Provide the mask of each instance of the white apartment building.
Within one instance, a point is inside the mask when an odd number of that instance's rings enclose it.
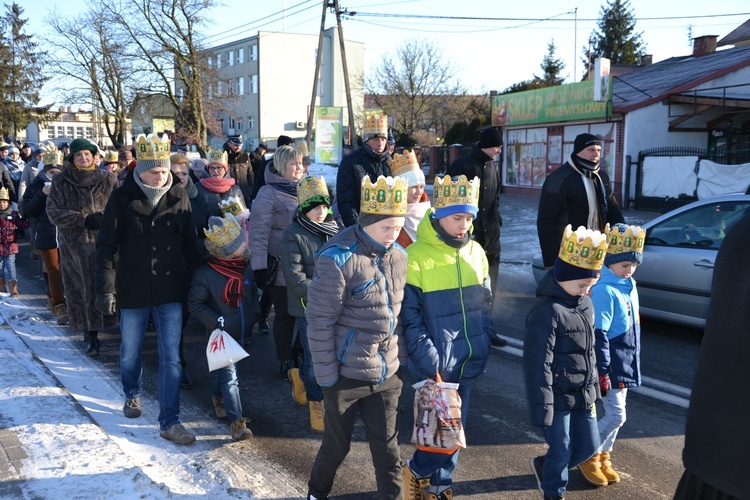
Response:
[[[211,147],[220,148],[228,135],[243,134],[246,150],[251,151],[261,142],[267,143],[270,148],[274,148],[279,134],[301,139],[305,137],[317,54],[318,35],[311,35],[261,31],[255,36],[212,48],[208,63],[217,70],[232,89],[225,89],[223,84],[217,90],[219,95],[233,94],[233,113],[225,113],[220,119],[224,136],[208,138]],[[316,106],[340,106],[344,108],[344,126],[348,123],[344,77],[337,28],[330,28],[324,32],[323,54],[317,89]],[[345,41],[345,47],[355,116],[361,114],[363,107],[364,43]],[[178,83],[176,88],[178,95],[180,91]]]
[[[25,142],[43,142],[49,140],[59,145],[65,142],[69,142],[77,138],[85,138],[95,142],[103,149],[113,148],[112,142],[107,134],[105,125],[100,116],[89,110],[79,109],[75,110],[70,107],[60,107],[57,112],[50,112],[45,124],[41,125],[35,121],[30,122],[25,129]],[[128,132],[125,137],[130,137]]]

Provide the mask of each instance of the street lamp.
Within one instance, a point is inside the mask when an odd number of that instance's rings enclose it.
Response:
[[[592,46],[595,42],[596,41],[593,36],[590,36],[588,40],[589,44],[588,51],[588,58],[587,79],[589,80],[591,79],[592,63]]]

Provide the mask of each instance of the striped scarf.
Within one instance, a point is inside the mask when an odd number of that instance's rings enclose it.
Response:
[[[247,264],[246,260],[241,258],[237,259],[218,259],[211,257],[207,262],[210,267],[220,274],[228,278],[222,296],[222,301],[234,308],[239,308],[245,295],[244,281],[244,277]]]

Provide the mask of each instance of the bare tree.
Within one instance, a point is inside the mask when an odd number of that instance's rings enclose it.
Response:
[[[399,46],[395,55],[389,53],[384,55],[379,66],[374,69],[365,83],[365,87],[377,105],[394,119],[394,132],[399,143],[409,146],[414,143],[413,133],[419,130],[435,130],[440,116],[444,116],[446,99],[465,95],[466,91],[458,80],[457,76],[460,70],[445,57],[445,51],[433,42],[422,39],[413,39]],[[443,117],[442,122],[448,121]]]

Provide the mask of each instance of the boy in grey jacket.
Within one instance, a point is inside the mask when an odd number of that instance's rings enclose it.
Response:
[[[308,289],[308,305],[306,311],[309,344],[315,376],[322,388],[325,404],[325,415],[323,440],[313,465],[309,482],[308,499],[326,499],[331,492],[337,469],[348,453],[358,406],[366,429],[375,469],[379,499],[402,498],[403,486],[396,422],[397,409],[402,383],[396,374],[400,364],[407,360],[398,322],[404,292],[407,264],[406,253],[395,242],[404,224],[407,211],[407,188],[403,180],[380,176],[373,185],[367,175],[362,182],[361,210],[358,224],[343,230],[326,243],[317,254],[314,275]]]

